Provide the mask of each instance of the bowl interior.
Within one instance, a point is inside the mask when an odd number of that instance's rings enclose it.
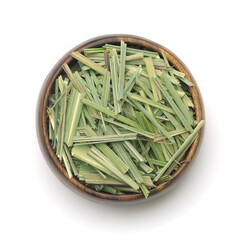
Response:
[[[63,73],[62,64],[66,63],[70,66],[76,62],[69,54],[73,51],[78,51],[82,53],[83,49],[90,48],[100,47],[106,43],[120,45],[120,41],[124,40],[129,47],[135,47],[141,49],[146,49],[159,52],[163,50],[171,65],[172,65],[178,70],[185,73],[187,79],[194,83],[196,85],[190,88],[195,107],[196,118],[199,122],[202,118],[202,108],[200,96],[195,80],[187,68],[178,57],[177,57],[170,51],[164,47],[152,41],[139,37],[127,35],[108,35],[89,40],[81,44],[74,48],[61,58],[59,62],[56,64],[47,77],[40,93],[40,100],[38,104],[38,109],[37,116],[39,124],[38,125],[38,129],[45,154],[49,161],[55,164],[55,165],[66,179],[68,181],[75,185],[79,189],[87,193],[100,198],[114,200],[125,200],[125,201],[143,198],[143,194],[136,194],[114,195],[104,193],[95,191],[89,188],[73,177],[74,178],[69,179],[66,169],[61,165],[52,148],[48,136],[48,129],[46,111],[49,96],[53,90],[55,81],[59,75]],[[180,166],[172,175],[172,179],[166,182],[161,183],[155,188],[150,191],[150,195],[154,194],[164,189],[180,175],[192,159],[198,145],[200,137],[200,133],[186,154],[185,159]]]

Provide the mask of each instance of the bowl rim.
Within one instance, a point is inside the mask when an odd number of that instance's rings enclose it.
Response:
[[[37,104],[36,115],[36,128],[38,140],[42,153],[50,168],[54,168],[58,169],[61,176],[64,176],[59,179],[63,182],[65,176],[65,183],[70,182],[77,188],[86,193],[99,198],[109,200],[129,201],[143,198],[144,197],[142,193],[133,194],[115,195],[99,192],[89,188],[74,177],[70,179],[64,167],[62,166],[52,148],[48,136],[48,130],[47,125],[46,110],[48,102],[48,98],[51,92],[53,84],[57,77],[63,71],[62,66],[63,62],[69,64],[75,60],[69,55],[73,51],[83,52],[82,49],[102,46],[106,43],[113,44],[118,44],[122,40],[129,45],[135,45],[140,47],[144,47],[150,50],[158,52],[163,49],[167,58],[172,65],[178,70],[185,73],[187,79],[194,83],[194,86],[189,88],[194,102],[196,113],[196,118],[198,122],[204,118],[204,109],[201,94],[194,78],[187,67],[185,65],[175,54],[165,47],[153,41],[138,36],[125,34],[110,34],[108,35],[104,35],[92,38],[79,44],[66,53],[55,65],[48,74],[41,88]],[[150,190],[150,196],[163,190],[180,176],[192,160],[199,144],[202,131],[200,131],[196,139],[191,146],[185,159],[179,168],[174,173],[169,181],[161,183],[154,188]]]

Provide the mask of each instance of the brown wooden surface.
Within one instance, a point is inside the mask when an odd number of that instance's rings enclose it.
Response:
[[[143,198],[143,194],[136,194],[114,195],[104,193],[95,191],[87,187],[75,178],[69,178],[65,168],[61,165],[52,148],[48,136],[48,131],[46,111],[49,95],[51,94],[56,78],[63,72],[62,65],[65,61],[69,66],[74,60],[68,55],[73,51],[77,51],[82,52],[83,49],[88,48],[100,47],[105,44],[119,44],[121,40],[124,40],[128,46],[134,45],[135,46],[144,47],[150,50],[158,52],[164,50],[167,58],[174,67],[180,71],[186,74],[186,78],[195,84],[195,86],[190,88],[191,93],[193,98],[196,112],[196,118],[199,122],[204,117],[202,103],[200,94],[196,83],[190,72],[180,59],[170,51],[164,47],[154,42],[137,36],[127,35],[106,35],[91,39],[77,46],[70,51],[56,64],[47,77],[40,92],[37,110],[37,134],[39,138],[39,143],[45,157],[50,166],[54,163],[61,173],[64,178],[69,181],[82,191],[94,196],[104,199],[128,201]],[[150,195],[151,195],[163,190],[181,174],[188,165],[192,159],[199,143],[201,133],[200,131],[199,135],[192,145],[184,161],[178,169],[173,175],[172,179],[166,182],[160,184],[155,188],[150,191]]]

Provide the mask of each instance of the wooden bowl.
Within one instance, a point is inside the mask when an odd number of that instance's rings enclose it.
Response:
[[[51,93],[56,79],[63,72],[62,65],[64,63],[71,65],[75,60],[69,55],[73,51],[78,51],[82,53],[83,49],[99,47],[107,43],[112,44],[120,44],[121,39],[129,46],[134,46],[143,47],[156,52],[164,51],[169,62],[178,70],[185,73],[187,79],[194,83],[196,85],[190,88],[191,93],[193,98],[196,112],[196,119],[199,121],[203,119],[204,115],[200,94],[196,83],[190,72],[180,59],[170,51],[164,47],[154,42],[137,36],[127,35],[106,35],[94,38],[80,44],[64,55],[52,69],[45,80],[41,89],[37,106],[37,134],[42,152],[49,166],[53,169],[55,168],[59,170],[61,176],[61,180],[66,183],[69,182],[78,189],[90,195],[104,199],[126,201],[139,199],[144,197],[143,194],[135,194],[113,195],[95,191],[89,188],[75,178],[73,177],[69,179],[66,169],[61,165],[52,148],[48,136],[47,116],[46,111],[49,96]],[[172,179],[166,182],[161,183],[155,188],[150,191],[150,196],[164,190],[170,184],[186,169],[193,157],[197,149],[200,139],[201,131],[199,135],[193,143],[185,158],[185,160],[178,169],[172,176]]]

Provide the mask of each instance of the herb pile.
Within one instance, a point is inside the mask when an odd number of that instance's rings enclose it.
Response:
[[[147,198],[150,189],[162,182],[170,180],[173,173],[181,164],[187,151],[197,136],[199,131],[204,124],[203,120],[198,123],[195,118],[194,105],[189,89],[194,84],[187,79],[184,73],[178,71],[170,65],[164,53],[159,54],[151,51],[127,47],[126,43],[122,41],[120,46],[106,44],[100,48],[83,49],[83,54],[73,51],[71,55],[77,62],[71,66],[63,65],[64,73],[56,80],[53,92],[49,98],[49,104],[47,109],[49,136],[52,146],[58,158],[67,171],[70,178],[75,177],[92,189],[112,194],[138,193],[142,192]]]

